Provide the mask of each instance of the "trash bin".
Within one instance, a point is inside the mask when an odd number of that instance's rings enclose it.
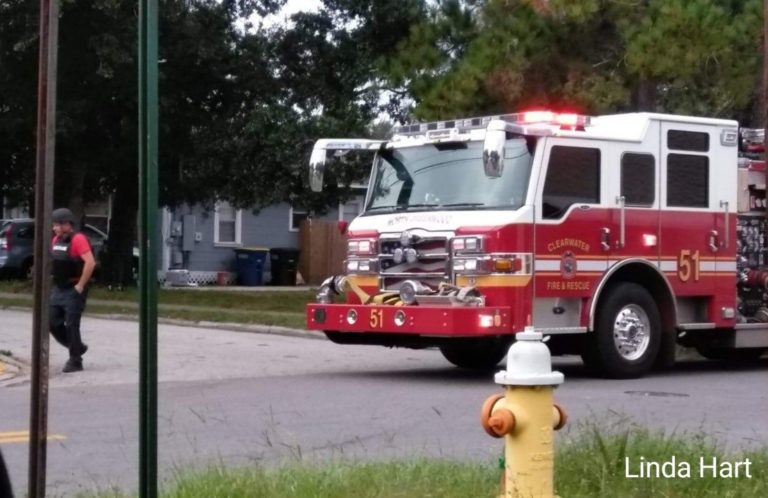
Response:
[[[292,248],[272,248],[270,251],[271,277],[270,285],[294,286],[296,282],[296,277],[299,255],[299,250]]]
[[[255,286],[263,284],[263,270],[265,265],[267,254],[270,251],[266,248],[246,248],[235,249],[236,257],[236,269],[238,284],[246,286]]]
[[[217,275],[217,279],[216,281],[218,286],[224,286],[229,285],[229,283],[230,273],[226,271],[218,271],[216,277]]]

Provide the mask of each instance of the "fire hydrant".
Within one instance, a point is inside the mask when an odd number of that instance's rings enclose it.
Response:
[[[503,493],[499,497],[510,498],[554,498],[554,450],[552,432],[563,427],[568,419],[565,410],[553,402],[553,389],[564,381],[563,373],[551,370],[551,356],[548,348],[542,341],[542,334],[534,331],[533,327],[526,327],[525,331],[517,334],[515,343],[510,347],[507,358],[507,369],[496,373],[495,383],[505,386],[505,395],[492,395],[484,402],[481,413],[481,423],[486,432],[491,436],[505,439],[505,472],[502,478]]]

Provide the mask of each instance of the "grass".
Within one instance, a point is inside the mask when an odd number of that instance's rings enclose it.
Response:
[[[698,497],[705,498],[755,498],[768,496],[768,448],[737,454],[727,451],[719,444],[706,435],[666,435],[635,427],[617,433],[605,434],[604,429],[596,424],[587,424],[575,439],[564,445],[558,453],[556,480],[556,487],[562,497],[581,498],[611,496],[631,498],[661,497],[668,498]],[[691,469],[691,478],[626,478],[625,457],[629,462],[630,472],[636,475],[641,457],[648,461],[666,462],[670,460],[673,455],[677,462],[689,462]],[[709,462],[714,455],[721,461],[737,462],[747,458],[751,460],[751,478],[714,478],[708,475],[702,478],[699,474],[699,460],[702,456]]]
[[[768,447],[741,454],[731,454],[704,435],[667,435],[633,427],[622,432],[603,433],[604,428],[595,423],[580,428],[572,438],[561,438],[556,459],[555,485],[557,494],[565,498],[621,497],[626,498],[763,498],[768,496]],[[367,463],[339,462],[316,466],[296,463],[275,469],[256,467],[230,469],[218,466],[197,470],[182,471],[162,488],[162,498],[194,498],[204,496],[210,498],[442,498],[495,497],[499,491],[500,471],[496,462],[481,463],[440,460],[409,460]],[[690,479],[675,478],[628,479],[625,474],[624,457],[638,463],[641,457],[662,462],[670,459],[673,454],[677,460],[698,463],[699,457],[717,456],[719,460],[737,461],[748,457],[752,462],[751,479],[699,478],[697,470]],[[81,496],[105,498],[123,498],[131,495],[112,490]]]
[[[314,291],[228,291],[202,289],[190,290],[165,289],[161,288],[158,291],[158,313],[160,317],[197,322],[203,321],[280,326],[303,329],[305,325],[304,305],[314,300]],[[90,289],[86,313],[90,314],[138,316],[139,291],[134,288],[116,290],[95,286]],[[0,293],[5,293],[0,298],[0,306],[32,307],[32,290],[31,283],[26,281],[0,281]]]
[[[497,488],[497,480],[485,465],[443,461],[416,460],[378,463],[336,464],[319,467],[292,465],[278,469],[250,468],[226,469],[222,467],[213,467],[179,474],[170,486],[160,492],[163,498],[295,498],[411,498],[462,498],[486,496],[491,497]],[[130,496],[113,490],[82,496],[105,498],[124,498]]]

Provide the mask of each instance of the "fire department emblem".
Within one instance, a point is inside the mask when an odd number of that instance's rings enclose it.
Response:
[[[571,251],[567,251],[562,255],[560,267],[561,274],[563,278],[569,280],[574,278],[576,274],[577,268],[577,260],[575,256]]]

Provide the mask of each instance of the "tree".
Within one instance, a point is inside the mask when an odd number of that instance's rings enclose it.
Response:
[[[347,185],[361,174],[352,163],[336,171],[336,179],[323,194],[309,193],[306,165],[313,141],[321,136],[361,136],[379,111],[378,66],[382,57],[391,55],[423,12],[423,0],[377,1],[327,0],[319,12],[294,15],[291,26],[242,30],[236,24],[252,14],[263,15],[279,9],[284,0],[169,0],[160,5],[160,203],[165,206],[226,200],[239,207],[256,209],[283,201],[320,212],[348,194]],[[137,14],[134,3],[126,0],[62,0],[60,32],[57,157],[55,202],[81,212],[83,203],[113,195],[113,209],[104,274],[112,283],[125,283],[130,277],[131,252],[135,234],[137,203]],[[37,12],[33,2],[7,0],[0,4],[0,163],[3,167],[2,188],[5,196],[22,199],[31,192],[36,104]]]
[[[35,148],[35,122],[37,59],[37,44],[36,23],[37,8],[34,3],[21,0],[9,0],[0,3],[0,199],[11,205],[22,205],[30,202],[34,180]]]
[[[390,82],[414,95],[416,116],[427,119],[453,117],[463,114],[512,111],[531,106],[566,107],[591,113],[643,110],[714,116],[745,117],[754,101],[758,74],[761,13],[759,0],[645,0],[637,3],[621,0],[548,1],[518,0],[475,2],[452,0],[437,3],[423,23],[414,30],[398,55],[389,61]]]
[[[59,51],[56,170],[54,196],[55,205],[69,205],[78,215],[85,202],[113,195],[113,210],[105,274],[121,284],[129,279],[138,200],[137,141],[137,15],[135,2],[120,0],[63,0],[61,7]],[[265,14],[282,6],[283,0],[173,0],[164,3],[161,12],[161,56],[166,63],[160,66],[161,90],[161,203],[173,203],[199,185],[188,188],[176,181],[180,160],[193,140],[197,149],[213,148],[201,141],[213,142],[221,133],[216,127],[226,106],[240,106],[226,85],[220,85],[228,76],[238,38],[234,20],[254,12]],[[36,104],[38,13],[34,2],[11,0],[0,4],[0,149],[3,195],[18,202],[30,193],[33,185]]]

